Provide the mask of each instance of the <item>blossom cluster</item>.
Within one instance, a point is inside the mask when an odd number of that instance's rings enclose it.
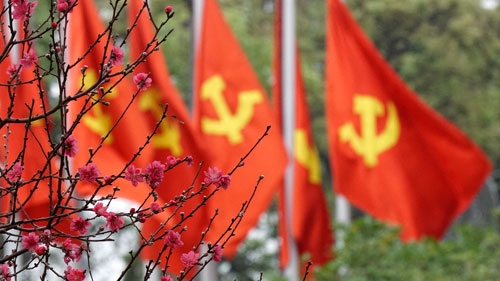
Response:
[[[82,259],[90,258],[92,252],[87,247],[95,242],[113,240],[120,231],[128,227],[142,234],[143,242],[149,246],[151,241],[141,231],[141,225],[151,217],[158,218],[164,223],[160,227],[173,227],[158,238],[159,243],[170,250],[187,270],[201,264],[204,258],[209,257],[216,262],[222,261],[222,244],[209,244],[208,252],[200,255],[197,244],[186,251],[182,235],[184,230],[177,232],[176,228],[166,223],[167,208],[172,207],[174,214],[192,196],[205,196],[205,187],[210,185],[227,190],[232,178],[216,167],[209,167],[204,173],[204,184],[195,192],[183,192],[169,201],[158,200],[158,194],[155,190],[165,183],[165,173],[183,162],[190,166],[194,163],[191,155],[181,159],[171,155],[162,160],[138,161],[139,153],[125,166],[114,174],[106,174],[105,169],[95,155],[97,148],[83,147],[76,137],[77,126],[84,126],[86,114],[97,104],[107,106],[109,101],[100,98],[101,93],[113,80],[120,81],[130,74],[137,95],[143,94],[154,84],[150,73],[134,72],[139,63],[124,63],[126,49],[116,42],[114,35],[100,37],[94,45],[75,62],[64,61],[69,43],[63,39],[68,22],[65,17],[84,2],[75,0],[55,0],[50,6],[52,15],[35,31],[30,30],[29,21],[35,13],[38,2],[34,0],[8,0],[3,10],[0,32],[4,39],[5,51],[0,60],[9,80],[0,87],[8,87],[12,105],[15,109],[14,98],[21,97],[18,85],[37,85],[40,93],[35,92],[34,97],[45,96],[44,74],[58,80],[61,94],[57,105],[50,103],[35,106],[23,101],[20,107],[29,109],[36,118],[26,121],[26,134],[22,142],[35,135],[30,129],[43,123],[47,139],[35,137],[36,147],[43,151],[43,160],[47,160],[47,165],[33,173],[30,169],[30,156],[25,142],[23,151],[7,151],[9,147],[5,143],[5,158],[0,168],[0,209],[0,224],[6,226],[7,241],[14,241],[17,253],[9,254],[0,265],[0,280],[19,280],[23,278],[18,272],[44,266],[62,280],[83,281],[91,275],[90,269],[82,269]],[[100,41],[108,40],[104,57],[100,59],[101,65],[96,90],[87,90],[82,77],[82,88],[70,94],[66,86],[69,69],[77,67],[82,75],[93,79],[88,66],[78,66]],[[127,212],[111,210],[110,202],[120,197],[115,179],[125,179],[120,182],[136,187],[143,185],[151,186],[151,198],[137,198],[144,201]],[[71,103],[86,100],[87,104],[80,109],[78,121],[72,126],[65,115],[72,110]],[[47,34],[54,37],[48,50],[43,54],[35,52],[36,41]],[[40,217],[32,216],[32,202],[37,200],[43,195],[43,206],[49,211]],[[24,30],[15,29],[17,38],[12,42],[3,32],[12,28],[8,13]],[[21,269],[16,257],[28,251],[30,259]],[[96,191],[94,195],[79,194],[80,186],[93,186]],[[49,263],[58,258],[63,266],[60,271]],[[173,16],[173,7],[168,6],[163,10],[169,19]],[[17,117],[17,113],[12,115],[13,123],[19,123],[27,116]],[[14,59],[7,59],[9,50],[19,50]],[[161,281],[174,281],[173,277],[164,272]],[[55,134],[60,134],[61,138],[59,142],[53,140]],[[52,119],[54,112],[59,112],[57,118]],[[3,115],[0,130],[5,124]],[[60,127],[52,131],[52,125]],[[81,158],[83,150],[88,153]],[[3,136],[6,140],[10,131]],[[59,258],[54,252],[62,253]],[[140,252],[134,254],[138,259]],[[100,191],[105,189],[109,194]],[[51,66],[44,69],[46,64]]]

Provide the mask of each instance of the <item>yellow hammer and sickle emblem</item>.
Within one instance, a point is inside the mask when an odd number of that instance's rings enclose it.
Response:
[[[105,136],[111,129],[113,125],[113,121],[111,115],[106,113],[104,110],[104,106],[100,103],[96,103],[91,110],[95,116],[86,115],[82,118],[82,122],[92,131],[101,136]],[[83,90],[87,90],[89,85],[96,83],[97,79],[97,75],[95,71],[89,69],[86,73],[84,80],[84,85]],[[103,143],[109,144],[113,143],[113,135],[110,133]],[[113,92],[108,94],[107,97],[114,97],[117,95],[116,88]]]
[[[313,184],[319,184],[321,181],[321,172],[319,154],[314,144],[309,144],[308,141],[307,135],[305,130],[297,129],[294,134],[294,152],[296,160],[302,165],[308,169],[309,173],[309,182]]]
[[[348,142],[352,148],[358,155],[362,156],[365,163],[368,167],[374,167],[378,162],[378,155],[394,146],[399,138],[400,134],[400,125],[397,110],[393,102],[387,102],[387,117],[385,129],[377,135],[377,117],[384,114],[384,104],[374,97],[366,95],[356,95],[354,98],[353,109],[360,117],[361,127],[360,125],[361,134],[358,135],[352,123],[346,123],[339,128],[340,140],[343,142]]]
[[[180,142],[181,135],[180,133],[179,124],[175,123],[168,118],[164,119],[160,125],[161,132],[156,133],[152,138],[152,142],[153,146],[163,149],[168,149],[171,151],[172,155],[177,157],[182,154],[182,148]],[[161,94],[154,88],[150,88],[140,96],[139,101],[139,108],[144,111],[150,111],[158,120],[162,117],[163,111],[160,105],[161,99]]]
[[[231,144],[240,144],[243,140],[242,131],[251,120],[254,113],[254,106],[263,101],[262,93],[257,90],[251,90],[238,93],[238,104],[235,112],[233,115],[224,97],[223,92],[226,86],[223,78],[219,75],[214,75],[206,80],[202,85],[201,90],[201,100],[210,100],[210,101],[214,107],[219,119],[213,119],[205,117],[201,117],[201,128],[206,133],[217,135],[226,136]]]

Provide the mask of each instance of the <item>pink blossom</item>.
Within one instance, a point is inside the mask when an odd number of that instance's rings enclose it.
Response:
[[[6,73],[11,77],[16,75],[20,72],[21,68],[21,65],[19,64],[12,64],[6,69]]]
[[[161,281],[173,281],[172,277],[168,275],[167,276],[163,276],[161,277]]]
[[[166,157],[166,164],[169,166],[173,166],[179,163],[180,159],[171,155],[170,155]]]
[[[123,64],[124,53],[122,49],[121,48],[117,46],[113,46],[111,49],[110,58],[110,62],[112,66],[120,65]]]
[[[144,91],[151,86],[152,80],[149,76],[148,78],[149,75],[145,73],[138,73],[133,77],[133,81],[136,85],[138,90],[140,91]]]
[[[146,181],[150,186],[154,188],[158,186],[162,181],[164,176],[165,166],[159,161],[153,161],[146,166],[145,171],[146,177]]]
[[[227,189],[229,187],[231,180],[231,176],[227,175],[222,175],[222,176],[217,184],[217,186],[219,186],[223,188],[223,189]]]
[[[146,213],[143,211],[139,211],[141,212],[138,212],[137,216],[137,220],[142,223],[144,223],[146,220]]]
[[[206,184],[213,184],[217,187],[222,187],[226,190],[228,188],[230,184],[231,178],[229,175],[222,175],[222,171],[215,167],[209,167],[207,171],[204,172],[205,177],[204,182]]]
[[[159,203],[155,202],[152,202],[150,206],[151,211],[154,213],[158,213],[162,212],[162,209]]]
[[[93,210],[98,216],[102,216],[106,217],[108,214],[106,205],[105,207],[101,201],[94,206]]]
[[[47,246],[43,245],[39,245],[35,250],[35,253],[40,256],[45,254],[47,251]]]
[[[22,246],[26,249],[30,251],[35,252],[35,251],[39,244],[39,236],[33,232],[31,232],[27,234],[29,235],[23,235],[22,238]]]
[[[141,168],[137,168],[133,165],[129,165],[131,166],[128,166],[125,172],[125,179],[132,182],[132,184],[135,188],[137,186],[139,182],[143,182],[144,180]]]
[[[9,265],[7,264],[1,264],[0,267],[0,275],[4,280],[9,281],[11,280],[10,273]]]
[[[220,262],[222,259],[222,248],[219,244],[215,244],[213,248],[213,260],[216,262]]]
[[[124,221],[122,217],[115,214],[116,213],[110,212],[109,212],[106,217],[106,227],[109,227],[111,231],[112,232],[116,232],[122,228],[124,224]]]
[[[180,258],[182,263],[186,268],[190,268],[196,265],[198,261],[199,257],[199,254],[191,250],[190,252],[181,254],[181,258]]]
[[[65,276],[67,281],[83,281],[85,278],[85,271],[81,269],[73,269],[71,266],[67,266],[69,267],[65,270]]]
[[[9,168],[6,174],[6,178],[10,181],[14,181],[21,177],[23,169],[23,167],[20,162],[16,162]]]
[[[90,222],[80,217],[76,217],[78,218],[73,219],[71,223],[70,224],[70,230],[73,231],[77,231],[81,233],[82,235],[87,233],[88,229],[88,228],[91,224]]]
[[[57,10],[60,12],[64,12],[70,7],[72,8],[67,12],[71,12],[74,6],[75,0],[57,0]]]
[[[52,240],[52,235],[50,231],[51,230],[45,229],[41,235],[40,234],[40,239],[41,243],[48,245],[53,239]]]
[[[28,19],[32,16],[34,9],[37,5],[37,1],[30,2],[27,0],[12,0],[13,12],[13,18],[19,20],[24,21]]]
[[[185,159],[187,163],[187,166],[190,167],[192,166],[194,161],[192,156],[187,156]]]
[[[34,49],[32,47],[28,52],[24,52],[23,55],[23,56],[20,60],[21,65],[25,68],[27,68],[31,67],[34,63],[38,62],[38,58]]]
[[[100,172],[95,164],[91,163],[87,165],[79,168],[78,171],[81,180],[84,180],[91,183],[95,181],[99,175],[101,173]]]
[[[61,151],[64,156],[74,157],[79,150],[78,145],[77,147],[78,141],[75,137],[71,135],[65,139],[63,145],[62,143]]]
[[[167,234],[164,239],[164,242],[167,246],[172,248],[173,249],[179,248],[180,247],[184,245],[183,240],[182,242],[180,233],[176,232],[172,230],[168,230]]]
[[[75,261],[76,262],[80,261],[82,252],[83,251],[81,247],[74,243],[72,243],[70,238],[66,238],[62,245],[62,250],[65,254],[64,258],[63,258],[65,263],[67,264],[71,261]]]
[[[173,11],[173,7],[169,5],[170,6],[166,6],[164,9],[165,13],[168,15]]]
[[[114,176],[110,176],[108,175],[103,177],[104,183],[104,184],[109,185],[114,181]]]
[[[209,167],[207,171],[204,171],[205,178],[204,179],[204,183],[208,185],[213,183],[217,183],[222,175],[221,169],[220,171],[217,167]]]

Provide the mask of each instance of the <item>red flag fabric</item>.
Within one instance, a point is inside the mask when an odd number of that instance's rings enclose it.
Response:
[[[299,255],[308,255],[306,259],[312,261],[313,265],[322,265],[333,258],[333,233],[330,226],[331,222],[322,186],[320,161],[318,152],[313,140],[311,124],[305,89],[301,73],[299,51],[297,47],[296,57],[295,117],[294,146],[294,168],[292,213],[292,234],[298,249]],[[274,107],[280,119],[282,115],[281,63],[282,57],[281,47],[282,45],[281,38],[282,0],[277,0],[275,7],[274,32],[274,75],[273,94]],[[285,267],[289,261],[289,243],[286,230],[285,192],[282,187],[279,198],[279,215],[280,237],[283,242],[280,251],[280,259],[281,267]],[[306,263],[301,263],[301,269],[305,269]]]
[[[165,119],[161,124],[157,134],[152,139],[150,146],[154,151],[155,158],[164,162],[168,157],[183,158],[191,155],[197,162],[203,159],[200,149],[200,145],[186,106],[174,84],[169,80],[170,74],[161,49],[150,54],[145,61],[137,67],[135,71],[147,73],[152,80],[151,87],[141,94],[139,98],[139,105],[148,118],[148,126],[152,129],[159,120],[162,114],[162,109],[160,105],[168,105],[167,114],[172,117]],[[145,4],[141,1],[131,1],[128,5],[128,12],[129,26],[136,25],[131,33],[129,42],[130,50],[130,56],[133,61],[139,58],[143,53],[153,51],[156,42],[147,10],[143,9]],[[182,164],[167,172],[164,180],[157,190],[159,196],[164,202],[168,202],[178,196],[191,185],[195,178],[198,167]],[[206,227],[202,222],[206,222],[204,213],[200,210],[185,222],[178,225],[174,231],[178,231],[186,225],[187,230],[182,233],[183,247],[175,249],[169,261],[169,270],[178,271],[184,267],[180,261],[180,254],[188,252],[200,241],[202,233]],[[164,223],[169,217],[167,211],[156,215],[157,219],[146,220],[142,228],[143,233],[155,233],[160,227],[160,223]],[[165,243],[161,240],[152,247],[145,248],[144,257],[151,259],[155,259]],[[201,198],[192,198],[183,203],[183,209],[177,212],[183,211],[187,214],[201,202]],[[178,217],[173,217],[163,231],[159,231],[158,236],[171,229],[172,225],[179,222]],[[147,46],[153,40],[153,45]]]
[[[24,65],[18,62],[22,60],[25,53],[33,61],[36,54],[34,49],[28,49],[28,44],[19,44],[9,52],[5,52],[6,56],[0,63],[0,85],[0,114],[1,118],[0,133],[2,137],[0,152],[2,159],[2,188],[0,188],[0,209],[2,214],[9,215],[6,211],[13,211],[17,214],[16,218],[27,222],[22,227],[38,229],[45,226],[47,222],[44,218],[48,218],[52,211],[49,199],[53,196],[52,204],[56,203],[57,194],[52,192],[50,179],[42,177],[48,176],[49,168],[55,169],[55,164],[48,158],[52,150],[47,125],[47,119],[43,118],[24,123],[3,122],[8,118],[17,119],[35,118],[49,109],[49,104],[45,94],[40,92],[44,90],[39,88],[37,77],[33,72],[35,65],[25,61]],[[16,183],[18,178],[11,179],[11,183],[6,182],[15,163],[21,164],[23,168],[20,178],[21,182]],[[60,229],[60,219],[52,219],[51,224],[53,229]],[[15,52],[19,53],[15,55],[19,61],[14,65],[10,56]],[[0,39],[0,53],[3,53],[5,48],[4,41]],[[23,22],[15,21],[21,27]],[[0,10],[4,4],[0,3]]]
[[[131,105],[130,102],[138,91],[137,87],[127,79],[119,81],[114,77],[104,83],[99,77],[103,73],[107,72],[116,73],[121,71],[120,60],[122,55],[118,51],[112,52],[113,46],[106,43],[108,35],[106,28],[98,16],[99,12],[93,1],[81,1],[74,7],[69,20],[69,64],[76,64],[70,71],[68,94],[75,97],[84,93],[84,96],[75,101],[70,103],[69,114],[68,130],[73,130],[72,135],[78,140],[79,152],[74,158],[73,167],[77,169],[87,164],[90,159],[100,171],[100,176],[111,176],[120,174],[139,148],[145,144],[147,135],[151,133],[147,120],[136,99]],[[99,190],[100,196],[115,193],[116,197],[133,201],[146,199],[151,189],[145,186],[133,187],[131,183],[118,178],[112,185],[108,185]],[[141,154],[133,163],[136,167],[144,168],[153,159],[152,150],[143,150]],[[88,184],[81,181],[77,191],[84,195],[92,195],[96,189],[94,185]],[[81,119],[79,114],[83,111],[88,111]],[[120,186],[120,191],[115,190],[114,186]],[[91,156],[89,150],[93,151]]]
[[[407,87],[377,51],[350,14],[345,5],[336,0],[328,0],[326,76],[326,108],[328,124],[328,134],[336,192],[345,196],[354,205],[379,219],[402,226],[401,238],[406,241],[426,236],[440,238],[454,219],[468,207],[491,170],[491,165],[484,153],[458,129],[421,101],[415,93]]]
[[[261,214],[267,209],[281,182],[287,159],[279,130],[265,93],[245,54],[225,21],[216,0],[205,0],[198,48],[195,63],[195,87],[196,91],[193,116],[197,130],[206,144],[209,166],[215,166],[227,174],[238,162],[240,157],[246,154],[264,132],[267,126],[271,125],[270,132],[251,154],[242,167],[233,174],[229,188],[219,191],[207,207],[209,216],[218,209],[218,215],[211,227],[208,237],[213,240],[222,234],[227,228],[232,218],[237,216],[243,202],[250,198],[255,184],[260,175],[266,176],[258,189],[252,204],[244,216],[233,237],[225,247],[224,254],[230,258],[236,253],[237,247],[243,240],[249,230],[255,226]]]

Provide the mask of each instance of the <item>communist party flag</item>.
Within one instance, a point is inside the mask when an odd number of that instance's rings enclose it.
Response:
[[[19,44],[11,49],[0,63],[0,114],[1,118],[0,133],[3,137],[0,146],[0,154],[3,160],[1,166],[3,170],[2,174],[0,194],[0,210],[4,219],[3,215],[9,215],[6,211],[13,211],[17,214],[16,219],[21,219],[26,222],[22,227],[31,228],[44,227],[48,223],[44,218],[48,218],[52,211],[50,203],[56,204],[56,200],[50,202],[51,194],[55,198],[57,194],[52,192],[50,178],[43,178],[48,176],[49,170],[54,168],[50,159],[51,147],[46,118],[42,116],[45,110],[49,110],[49,104],[43,89],[38,87],[37,76],[33,73],[36,54],[34,49],[28,48],[28,44]],[[23,168],[20,179],[22,183],[7,183],[7,178],[15,163],[21,164]],[[7,118],[33,120],[19,123],[5,122]],[[59,220],[54,218],[51,222],[53,228],[59,228]],[[4,41],[0,39],[0,53],[3,53],[5,48]],[[16,52],[18,61],[14,63],[9,56]],[[16,26],[22,26],[22,21],[17,21]],[[22,34],[20,27],[17,34]],[[10,180],[16,182],[18,177]],[[3,5],[0,2],[0,11]]]
[[[161,48],[148,55],[145,61],[136,67],[136,71],[147,73],[152,80],[152,84],[139,98],[139,107],[144,110],[148,120],[148,124],[152,129],[162,116],[162,109],[159,104],[168,105],[167,113],[170,117],[164,119],[159,128],[157,134],[153,136],[150,146],[154,151],[155,157],[163,161],[170,156],[181,158],[192,156],[196,162],[203,160],[200,150],[200,145],[186,106],[174,84],[169,79],[170,75]],[[141,1],[131,1],[128,5],[128,12],[129,26],[136,24],[130,35],[130,54],[131,60],[136,60],[145,52],[151,52],[156,46],[148,44],[155,38],[147,9],[140,10],[146,5]],[[168,202],[188,188],[195,178],[198,169],[197,165],[189,166],[183,163],[165,173],[165,178],[157,190],[159,196],[164,202]],[[180,261],[180,254],[188,252],[197,245],[205,228],[201,223],[205,217],[202,213],[197,213],[186,221],[175,231],[180,231],[181,227],[187,226],[187,230],[181,233],[184,246],[177,249],[172,253],[178,255],[169,260],[169,270],[180,270],[184,267]],[[167,211],[155,215],[156,220],[150,219],[143,224],[142,233],[155,233],[160,227],[160,223],[165,222],[170,215]],[[144,256],[148,258],[156,258],[160,249],[164,246],[163,239],[151,247],[145,247]],[[183,211],[187,214],[201,202],[201,198],[194,197],[183,203],[183,209],[177,212]],[[166,224],[165,231],[170,230],[169,224]],[[179,223],[175,219],[172,223]]]
[[[491,170],[491,165],[484,153],[458,129],[421,101],[415,93],[407,87],[377,51],[350,14],[345,5],[336,0],[328,0],[326,76],[326,104],[329,144],[331,152],[335,189],[356,206],[379,219],[402,227],[401,238],[406,241],[426,236],[440,238],[457,215],[466,209],[475,196]]]
[[[309,254],[308,260],[312,261],[314,265],[322,265],[333,258],[333,233],[330,226],[330,219],[321,180],[321,166],[318,152],[313,140],[311,124],[305,89],[301,73],[299,51],[297,47],[296,56],[296,75],[295,98],[295,123],[293,146],[294,158],[292,207],[291,222],[291,230],[293,239],[296,244],[299,255]],[[281,67],[282,55],[282,34],[281,30],[282,22],[282,0],[277,0],[275,7],[274,32],[274,75],[273,98],[275,109],[282,123],[282,90]],[[282,268],[289,263],[289,243],[286,230],[285,192],[282,188],[279,198],[279,215],[280,236],[283,242],[280,251],[280,261]],[[300,267],[305,270],[305,263]]]
[[[264,175],[253,201],[237,229],[236,234],[225,247],[224,254],[229,258],[233,257],[239,244],[245,237],[247,233],[257,222],[260,216],[268,207],[273,197],[277,192],[282,179],[287,159],[279,129],[264,91],[251,67],[251,64],[225,21],[216,0],[205,0],[198,48],[195,63],[195,85],[196,93],[193,113],[196,127],[206,145],[209,165],[217,167],[225,173],[229,172],[257,141],[264,132],[267,126],[272,125],[269,133],[245,161],[244,166],[239,168],[232,176],[231,183],[227,190],[220,190],[208,203],[208,215],[213,214],[218,208],[218,214],[207,235],[212,239],[219,237],[227,228],[232,218],[237,216],[243,202],[250,198],[255,184],[260,175]]]
[[[130,102],[137,91],[137,87],[126,78],[118,82],[116,78],[110,78],[108,82],[95,85],[100,80],[99,75],[109,70],[113,73],[119,72],[121,68],[118,62],[110,63],[112,45],[106,44],[108,36],[105,32],[106,28],[99,18],[99,13],[94,1],[80,1],[70,14],[69,23],[69,64],[76,64],[70,71],[68,94],[74,97],[85,92],[85,95],[70,103],[69,112],[68,130],[73,130],[72,135],[78,140],[79,152],[74,158],[73,167],[77,169],[87,164],[90,159],[99,169],[101,176],[117,175],[124,169],[126,164],[146,141],[146,137],[151,131],[146,118],[138,104],[137,99],[129,106]],[[150,188],[133,187],[131,183],[124,180],[117,179],[113,184],[106,186],[99,190],[100,194],[104,196],[115,192],[116,197],[136,201],[145,199],[150,192]],[[133,163],[137,167],[144,168],[153,159],[152,150],[143,150]],[[96,190],[95,186],[81,181],[77,190],[83,195],[92,195]],[[120,191],[112,190],[116,185],[120,186]],[[79,114],[84,111],[88,111],[80,118]],[[92,150],[92,157],[88,151]]]

